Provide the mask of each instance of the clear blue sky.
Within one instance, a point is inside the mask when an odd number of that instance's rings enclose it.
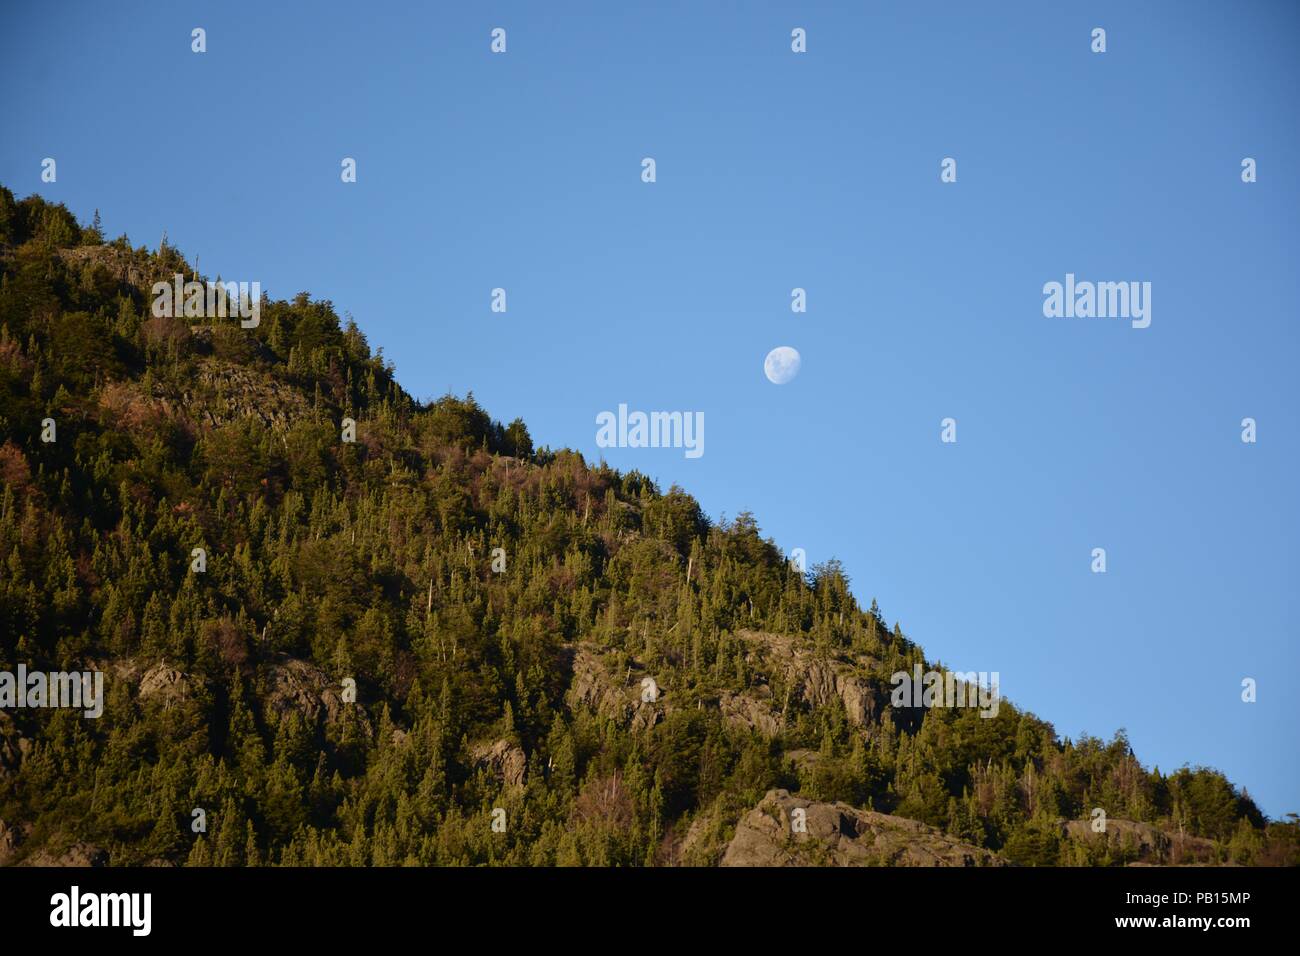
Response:
[[[1187,762],[1218,766],[1276,816],[1300,808],[1297,574],[1297,312],[1300,7],[1293,3],[590,3],[286,4],[194,2],[13,4],[0,13],[0,184],[64,202],[85,221],[100,207],[107,232],[154,246],[163,232],[210,275],[260,282],[276,298],[308,290],[354,316],[417,397],[472,390],[496,418],[525,417],[537,444],[574,447],[597,459],[595,414],[626,401],[632,408],[706,412],[705,456],[688,461],[680,450],[610,449],[606,460],[688,488],[714,518],[749,509],[783,548],[843,559],[858,592],[948,666],[1001,672],[1003,692],[1071,736],[1128,730],[1139,757],[1167,771]],[[1151,281],[1153,324],[1043,317],[1042,285],[1070,272],[1083,279]],[[763,356],[780,344],[802,352],[803,371],[785,387],[764,379]],[[490,289],[507,288],[508,313],[489,312]],[[957,418],[958,444],[941,444],[939,421]],[[958,159],[958,183],[940,184],[939,162]],[[340,183],[342,157],[358,159],[358,183]],[[1090,573],[1092,548],[1107,548],[1109,573]],[[489,31],[506,28],[508,53],[489,53]],[[39,182],[43,157],[58,159],[58,183]],[[1239,422],[1257,418],[1259,443],[1242,444]],[[788,308],[794,286],[808,289],[807,315]],[[808,30],[808,54],[789,51],[794,26]],[[1240,161],[1257,158],[1259,182],[1241,183]],[[189,51],[194,26],[207,29],[208,53]],[[1258,703],[1240,702],[1240,681],[1258,680]],[[1094,26],[1108,30],[1106,54],[1089,51]],[[640,182],[644,156],[657,159],[658,183]]]

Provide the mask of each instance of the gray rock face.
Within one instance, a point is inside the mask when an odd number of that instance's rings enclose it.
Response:
[[[572,664],[572,679],[566,695],[566,702],[571,709],[584,708],[622,723],[629,719],[633,709],[630,689],[616,687],[602,660],[603,656],[590,649],[580,647],[575,651]]]
[[[343,700],[341,685],[329,679],[322,670],[307,662],[297,659],[287,659],[280,663],[272,664],[267,670],[264,706],[271,722],[275,724],[285,713],[296,712],[303,716],[309,726],[331,725],[355,718],[367,736],[373,731],[368,717],[359,703],[348,703]]]
[[[311,415],[311,406],[299,391],[267,373],[233,362],[209,356],[196,361],[197,375],[187,388],[156,381],[148,389],[143,383],[123,381],[109,383],[100,390],[99,399],[102,414],[129,431],[150,423],[169,422],[182,426],[192,433],[205,429],[219,428],[244,419],[252,419],[273,430],[285,430]],[[196,325],[192,328],[175,328],[170,331],[190,344],[211,343],[213,329]],[[232,334],[244,335],[234,320]]]
[[[1091,819],[1061,821],[1061,835],[1065,838],[1088,844],[1101,844],[1116,856],[1133,857],[1127,865],[1209,863],[1218,862],[1220,847],[1215,841],[1202,838],[1172,834],[1147,823],[1112,817],[1106,820],[1106,830],[1100,833],[1093,832]]]
[[[572,669],[573,676],[565,699],[570,709],[587,709],[622,726],[630,725],[634,730],[643,730],[659,723],[669,708],[663,687],[658,687],[657,701],[642,701],[642,682],[648,675],[634,667],[625,672],[614,674],[607,659],[611,656],[591,647],[581,646],[574,650]]]
[[[502,739],[491,743],[485,743],[472,748],[471,754],[476,769],[485,769],[494,776],[498,777],[508,786],[523,786],[526,776],[527,760],[524,751],[518,746],[506,740]]]
[[[1106,822],[1106,831],[1102,833],[1093,833],[1090,820],[1071,820],[1062,822],[1062,836],[1084,842],[1101,841],[1118,848],[1122,846],[1130,848],[1143,859],[1164,855],[1170,843],[1167,835],[1153,825],[1133,821],[1110,818]]]
[[[827,804],[811,801],[778,789],[769,791],[761,802],[742,818],[720,861],[722,866],[997,866],[1007,863],[992,852],[955,839],[934,828],[909,819],[854,808],[842,803]]]
[[[817,658],[805,644],[792,638],[763,632],[743,630],[736,635],[748,643],[752,660],[758,666],[782,672],[788,684],[798,688],[803,700],[812,708],[822,708],[837,698],[843,703],[849,720],[856,726],[865,726],[878,720],[889,700],[884,686],[858,675],[858,671],[875,663],[866,657],[854,662]]]
[[[48,848],[42,848],[23,861],[19,866],[30,867],[99,867],[108,865],[108,853],[101,848],[88,843],[78,842],[61,851],[53,851]]]
[[[20,847],[26,836],[27,828],[21,824],[9,825],[4,820],[0,820],[0,867],[10,865],[16,857]]]
[[[283,429],[310,415],[310,407],[300,392],[269,376],[229,362],[209,359],[199,362],[199,375],[193,391],[181,395],[179,405],[203,425],[217,427],[246,418],[255,418],[268,428]],[[196,330],[196,336],[200,338],[211,330]]]
[[[170,667],[165,662],[157,664],[146,672],[141,679],[138,693],[140,700],[157,699],[169,705],[188,698],[190,690],[190,679],[178,669]]]
[[[96,246],[82,246],[57,250],[57,254],[71,267],[77,267],[89,262],[103,267],[112,275],[127,283],[138,286],[143,290],[147,290],[147,259],[136,252],[105,244]]]
[[[874,663],[865,658],[856,661],[819,659],[798,639],[769,633],[743,630],[736,635],[746,642],[749,661],[761,672],[783,675],[784,682],[811,708],[822,708],[838,698],[854,726],[867,726],[879,720],[888,702],[888,692],[880,683],[859,675],[859,671]],[[674,706],[661,686],[659,700],[652,703],[641,700],[641,680],[649,675],[635,666],[621,671],[612,663],[613,654],[591,645],[581,645],[573,649],[572,678],[565,700],[571,709],[583,708],[638,730],[656,725]],[[726,691],[714,698],[699,701],[705,706],[717,707],[727,724],[753,730],[768,738],[778,736],[787,723],[767,681],[761,677],[751,687],[740,692]]]
[[[766,737],[776,737],[784,727],[783,717],[773,706],[770,689],[763,687],[755,692],[742,694],[727,692],[723,693],[719,700],[719,708],[725,721],[734,726],[755,730]]]

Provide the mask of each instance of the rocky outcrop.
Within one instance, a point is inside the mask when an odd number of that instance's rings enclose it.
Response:
[[[630,688],[619,686],[608,672],[602,654],[584,647],[580,647],[574,650],[572,661],[572,679],[566,695],[566,702],[571,709],[584,708],[623,724],[629,719],[634,708],[634,698]]]
[[[132,432],[168,424],[180,426],[192,434],[201,429],[218,428],[237,421],[250,418],[273,430],[286,430],[299,420],[310,417],[311,407],[300,391],[263,371],[212,356],[206,356],[196,361],[197,376],[185,387],[159,380],[148,386],[139,381],[116,381],[104,384],[97,395],[101,416],[118,427]],[[173,322],[166,333],[184,336],[186,342],[202,348],[211,348],[212,328],[203,327],[187,328]],[[243,335],[236,325],[230,334]]]
[[[168,396],[202,425],[217,427],[242,419],[253,418],[272,429],[286,429],[297,420],[310,416],[311,409],[302,392],[270,376],[239,365],[214,359],[201,361],[195,387],[179,396]],[[212,333],[210,329],[195,329],[195,338],[201,341]]]
[[[0,818],[0,867],[11,865],[17,857],[20,847],[24,840],[28,831],[27,827],[21,824],[10,825]]]
[[[129,248],[125,249],[113,244],[100,244],[57,249],[57,254],[71,268],[80,268],[88,263],[104,269],[118,281],[139,287],[144,290],[149,288],[149,257]]]
[[[1151,824],[1112,817],[1107,818],[1105,832],[1094,832],[1090,819],[1061,821],[1061,834],[1064,838],[1095,846],[1100,846],[1129,865],[1148,864],[1187,864],[1220,862],[1221,846],[1213,840],[1169,833]]]
[[[857,726],[865,726],[878,720],[888,704],[888,694],[885,686],[862,675],[863,671],[870,668],[875,662],[865,656],[853,660],[836,658],[828,659],[816,656],[805,642],[790,637],[763,632],[743,630],[736,635],[749,645],[751,662],[758,668],[781,673],[784,683],[798,690],[798,695],[812,709],[822,708],[838,698],[842,703],[850,722]]]
[[[782,685],[794,690],[793,699],[815,709],[840,700],[852,724],[863,727],[879,720],[889,700],[885,686],[862,674],[875,662],[868,659],[826,659],[815,656],[802,640],[763,632],[741,630],[737,636],[747,644],[747,658],[758,673],[752,686],[741,691],[728,690],[687,704],[693,706],[716,707],[728,725],[755,731],[768,738],[778,736],[788,723],[766,675],[780,675]],[[571,709],[585,708],[622,726],[638,729],[654,726],[674,705],[660,685],[656,702],[643,701],[643,681],[652,677],[633,661],[621,668],[613,662],[614,653],[587,643],[571,648],[572,677],[565,701]]]
[[[783,757],[799,777],[814,771],[821,759],[821,755],[819,751],[807,748],[797,748],[783,752]]]
[[[919,821],[858,809],[842,803],[829,804],[811,801],[778,789],[769,791],[760,803],[741,819],[721,861],[721,866],[1005,866],[1006,862],[991,851],[957,840]]]
[[[1122,848],[1137,855],[1139,859],[1163,858],[1169,848],[1169,839],[1165,833],[1153,825],[1127,820],[1107,818],[1105,832],[1093,833],[1091,820],[1078,820],[1062,821],[1062,837],[1083,842],[1101,842],[1118,851]]]
[[[141,701],[153,699],[160,701],[167,706],[189,699],[191,688],[190,679],[179,670],[161,662],[149,669],[140,680],[138,695]]]
[[[103,849],[88,843],[78,842],[72,844],[65,849],[56,851],[48,847],[38,850],[18,865],[25,867],[100,867],[108,865],[108,853]]]
[[[643,682],[654,679],[635,664],[629,665],[623,673],[614,673],[609,659],[611,655],[590,646],[580,646],[572,649],[572,678],[565,700],[571,710],[587,709],[622,726],[630,726],[635,730],[644,730],[657,724],[669,709],[664,688],[656,683],[654,689],[654,700],[643,700],[648,685]]]
[[[307,662],[297,659],[286,659],[268,666],[265,676],[264,709],[269,723],[276,724],[282,715],[293,712],[300,714],[312,728],[338,724],[354,718],[367,735],[373,733],[370,721],[361,705],[344,701],[341,685],[329,679],[322,670]]]
[[[489,743],[482,743],[470,749],[475,769],[483,769],[493,776],[499,778],[506,786],[521,786],[525,783],[527,759],[523,749],[507,740],[502,739]]]
[[[776,709],[773,704],[771,691],[765,685],[750,692],[745,693],[725,692],[719,697],[718,706],[725,722],[733,726],[756,731],[766,737],[776,737],[784,728],[784,718]]]

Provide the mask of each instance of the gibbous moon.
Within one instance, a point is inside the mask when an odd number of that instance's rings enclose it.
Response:
[[[764,361],[764,371],[768,380],[777,385],[783,385],[794,379],[800,370],[801,362],[801,357],[798,351],[788,346],[780,346],[769,352]]]

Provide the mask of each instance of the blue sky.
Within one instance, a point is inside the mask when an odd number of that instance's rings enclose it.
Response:
[[[418,397],[471,390],[497,419],[525,418],[537,444],[574,447],[597,459],[595,415],[625,402],[633,409],[705,412],[705,455],[692,461],[678,449],[604,449],[606,460],[688,488],[714,518],[750,509],[782,547],[843,560],[859,594],[950,667],[1001,672],[1003,693],[1072,736],[1127,730],[1140,758],[1167,771],[1188,762],[1218,766],[1276,816],[1300,808],[1296,531],[1298,224],[1300,9],[1291,3],[682,3],[286,4],[194,2],[27,4],[0,12],[0,69],[7,94],[0,130],[0,181],[21,196],[37,191],[141,245],[168,238],[212,276],[258,281],[276,298],[307,290],[353,316]],[[1120,320],[1044,318],[1042,286],[1070,272],[1082,279],[1152,282],[1152,326],[1139,330]],[[800,350],[803,371],[784,387],[765,380],[762,358],[779,344]],[[507,53],[489,53],[491,28],[507,29]],[[40,161],[58,159],[58,183],[40,183]],[[940,183],[940,160],[957,158],[958,182]],[[807,289],[808,313],[790,312],[791,288]],[[1092,548],[1107,549],[1108,573],[1090,573]],[[190,52],[191,28],[206,28],[208,53]],[[1259,442],[1242,444],[1240,420],[1257,419]],[[489,311],[492,288],[507,289],[508,313]],[[957,419],[957,444],[940,443],[942,418]],[[1240,702],[1242,677],[1258,680],[1258,702]],[[358,182],[340,182],[341,158],[357,159]],[[807,29],[808,53],[790,52],[792,28]],[[1256,158],[1259,182],[1241,183],[1240,161]],[[1107,29],[1107,53],[1090,52],[1090,31]],[[657,183],[640,181],[645,156],[657,160]]]

